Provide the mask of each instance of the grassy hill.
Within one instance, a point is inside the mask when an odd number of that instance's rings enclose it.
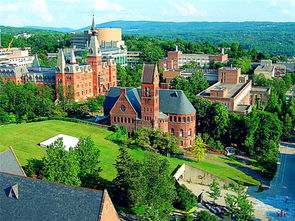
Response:
[[[26,160],[32,158],[41,159],[45,154],[45,148],[38,145],[41,142],[49,138],[58,134],[64,134],[79,137],[91,136],[94,141],[100,148],[101,152],[100,157],[101,161],[101,165],[103,169],[102,174],[103,178],[111,180],[115,177],[116,173],[114,165],[118,152],[119,146],[111,141],[104,139],[113,132],[108,130],[86,125],[62,121],[50,120],[52,121],[46,121],[33,123],[1,126],[0,129],[0,152],[6,150],[9,146],[13,147],[19,160],[22,165],[26,165]],[[171,165],[171,173],[179,165],[183,163],[187,163],[227,179],[235,181],[241,181],[249,185],[256,185],[259,183],[251,177],[236,169],[206,161],[198,163],[174,158],[167,158]],[[132,149],[130,152],[132,156],[138,159],[142,159],[144,155],[144,151],[140,149]]]

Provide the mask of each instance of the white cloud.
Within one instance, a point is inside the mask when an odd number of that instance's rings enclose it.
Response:
[[[283,9],[281,12],[286,15],[290,14],[290,11],[287,9]]]
[[[55,1],[69,3],[77,3],[81,1],[79,0],[55,0]]]
[[[94,5],[94,10],[99,11],[114,11],[119,12],[125,10],[120,4],[108,1],[109,0],[95,0]]]
[[[21,2],[17,2],[15,3],[3,4],[2,6],[0,3],[0,11],[7,12],[17,11],[23,4]]]
[[[49,22],[53,21],[53,17],[48,8],[48,6],[45,0],[31,0],[31,1],[28,6],[29,6],[30,9],[36,16],[40,18],[44,21],[49,23]]]
[[[202,16],[207,15],[207,11],[205,10],[200,10],[195,7],[191,2],[184,0],[165,0],[172,6],[173,6],[176,11],[176,12],[173,11],[174,15],[176,13],[183,16],[191,16],[195,15]],[[169,10],[168,12],[167,10],[165,11],[166,10],[162,11],[162,14],[166,14],[166,15],[171,13],[172,11]]]

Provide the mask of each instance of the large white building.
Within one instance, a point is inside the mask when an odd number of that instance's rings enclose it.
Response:
[[[20,48],[1,48],[0,51],[0,65],[15,66],[21,66],[25,67],[32,66],[34,58],[34,57],[29,55],[29,48],[22,49]]]

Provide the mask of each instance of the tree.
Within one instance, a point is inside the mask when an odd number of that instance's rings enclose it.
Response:
[[[218,102],[215,102],[217,103],[213,103],[209,108],[208,113],[208,123],[206,128],[204,128],[205,130],[205,132],[209,133],[214,139],[218,139],[222,137],[221,136],[225,135],[227,131],[229,119],[228,118],[228,111],[225,106]]]
[[[284,125],[282,133],[282,139],[287,140],[292,136],[292,133],[294,129],[293,121],[289,114],[287,113],[284,118],[283,125]]]
[[[194,155],[197,161],[200,161],[204,159],[205,157],[205,147],[207,146],[203,141],[202,136],[201,138],[201,134],[198,134],[195,139],[195,144],[189,149]]]
[[[200,221],[218,221],[219,219],[218,217],[214,215],[209,213],[208,211],[201,211],[197,213],[197,217],[196,217],[197,219],[195,220]]]
[[[78,143],[76,148],[75,149],[75,153],[80,166],[79,178],[81,181],[81,186],[91,188],[95,188],[96,190],[99,186],[98,182],[100,178],[99,174],[102,170],[100,166],[99,167],[100,162],[99,158],[100,154],[100,151],[98,146],[94,144],[93,139],[92,141],[91,137],[88,137],[84,138],[80,138],[79,143]]]
[[[220,185],[217,180],[213,179],[213,180],[209,187],[210,187],[210,191],[206,192],[208,193],[210,198],[213,199],[214,203],[220,196],[221,198],[221,192]]]
[[[51,145],[47,147],[45,156],[42,160],[43,167],[41,173],[41,178],[45,180],[76,186],[80,186],[81,182],[79,178],[80,169],[79,160],[73,149],[71,149],[68,151],[65,150],[63,144],[61,137]]]
[[[240,185],[236,185],[232,184],[229,188],[236,194],[226,194],[225,201],[230,212],[229,215],[232,218],[236,217],[238,221],[239,220],[252,220],[254,217],[253,213],[254,211],[252,203],[248,200],[248,196],[244,189],[244,187]]]
[[[177,198],[175,203],[175,207],[182,210],[187,211],[189,211],[196,206],[197,202],[196,196],[192,193],[192,191],[188,189],[185,185],[177,185],[176,191],[177,193]]]
[[[122,201],[129,202],[127,206],[134,207],[145,206],[146,209],[144,214],[145,220],[166,220],[173,208],[172,203],[176,197],[174,182],[173,178],[170,176],[169,163],[166,159],[161,159],[158,154],[150,153],[146,153],[142,161],[138,161],[131,158],[120,148],[120,153],[117,159],[116,166],[118,174],[115,179],[115,183],[118,184],[122,195],[120,197]]]
[[[126,147],[121,146],[119,149],[119,154],[116,160],[115,166],[117,171],[117,173],[116,177],[113,182],[115,187],[115,198],[117,202],[121,205],[127,207],[131,204],[131,200],[128,195],[128,191],[131,185],[130,186],[130,181],[132,173],[131,168],[132,160],[133,160],[129,154]]]

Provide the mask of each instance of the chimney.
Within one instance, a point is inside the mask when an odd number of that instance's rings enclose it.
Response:
[[[178,52],[178,46],[176,44],[176,52]]]
[[[223,47],[222,50],[221,54],[224,55],[225,53],[225,49]]]

